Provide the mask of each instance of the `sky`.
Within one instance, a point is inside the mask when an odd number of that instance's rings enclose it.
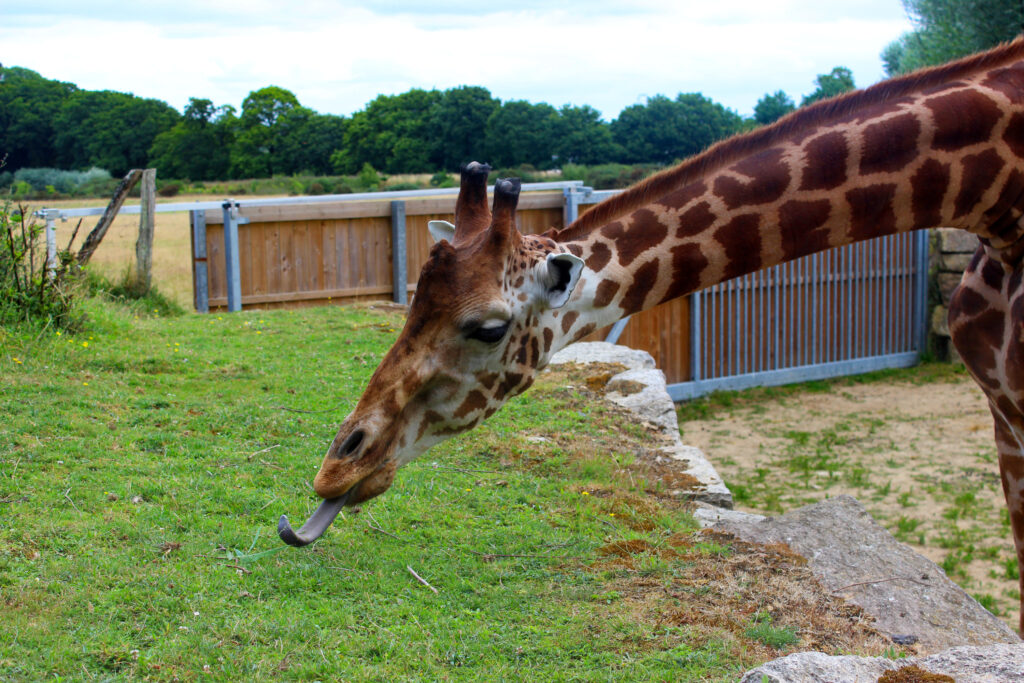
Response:
[[[482,85],[499,99],[593,106],[609,121],[626,107],[652,96],[699,92],[747,117],[760,97],[782,89],[796,101],[815,89],[814,78],[838,65],[852,69],[857,86],[867,86],[885,77],[879,54],[886,45],[912,27],[899,0],[603,0],[576,1],[410,0],[162,0],[126,2],[87,0],[0,0],[0,64],[31,68],[45,77],[73,83],[86,90],[115,90],[163,100],[181,111],[192,96],[238,107],[249,92],[273,84],[294,92],[301,104],[322,113],[350,116],[380,94],[399,94],[412,88],[445,89],[462,85]]]

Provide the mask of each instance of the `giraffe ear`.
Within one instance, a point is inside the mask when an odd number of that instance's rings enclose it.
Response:
[[[548,254],[546,262],[547,274],[545,285],[545,293],[551,308],[558,308],[563,306],[569,299],[578,281],[584,265],[583,259],[569,253],[561,253],[557,254]]]
[[[428,229],[435,242],[439,242],[443,240],[453,243],[454,240],[455,226],[447,221],[439,220],[433,220],[428,222]]]

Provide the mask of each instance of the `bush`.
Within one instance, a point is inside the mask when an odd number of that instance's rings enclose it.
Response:
[[[172,197],[176,196],[180,193],[182,186],[181,182],[169,182],[161,185],[156,193],[162,197]]]
[[[52,168],[20,168],[14,174],[14,180],[27,184],[34,192],[51,194],[55,192],[65,194],[75,194],[100,185],[109,184],[113,179],[110,173],[103,169],[93,167],[86,171],[70,171]]]
[[[151,285],[148,289],[144,289],[138,281],[132,268],[128,267],[116,281],[111,280],[100,274],[87,270],[86,282],[90,296],[101,296],[124,305],[139,315],[169,317],[181,315],[185,312],[177,303],[160,293],[155,285]]]
[[[73,277],[74,259],[69,251],[59,252],[52,273],[48,269],[46,261],[45,227],[30,216],[26,216],[24,206],[14,210],[8,200],[0,208],[0,324],[28,322],[39,323],[65,329],[74,329],[82,322],[76,314]]]

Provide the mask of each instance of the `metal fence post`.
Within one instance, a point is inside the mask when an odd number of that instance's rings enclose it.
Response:
[[[229,198],[222,204],[224,228],[225,252],[225,268],[227,284],[227,300],[229,312],[236,312],[241,310],[240,271],[238,225],[248,223],[248,219],[238,216],[239,203]]]
[[[563,206],[563,227],[568,226],[578,218],[579,212],[579,204],[580,194],[576,192],[574,187],[566,187],[562,189],[564,201]]]
[[[406,305],[408,287],[406,233],[406,206],[404,200],[396,200],[391,202],[392,259],[393,275],[393,302]]]
[[[194,302],[196,311],[200,313],[209,313],[208,269],[206,237],[206,213],[203,209],[190,211],[192,234],[193,264]]]
[[[701,381],[702,377],[702,319],[703,290],[691,292],[690,299],[689,325],[690,329],[690,359],[691,381]]]
[[[927,350],[928,328],[928,315],[927,308],[928,300],[929,248],[929,230],[918,230],[915,234],[916,239],[915,248],[916,263],[915,274],[915,307],[914,318],[917,346],[916,350],[919,356]]]

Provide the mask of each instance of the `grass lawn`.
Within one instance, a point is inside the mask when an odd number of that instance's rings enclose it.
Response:
[[[324,308],[164,318],[147,311],[91,299],[87,330],[74,335],[24,328],[0,330],[0,680],[70,679],[235,680],[734,680],[742,670],[800,647],[879,654],[887,645],[862,627],[855,611],[818,593],[800,561],[779,548],[756,548],[695,532],[692,518],[635,464],[656,443],[645,430],[589,396],[584,382],[553,372],[481,428],[439,446],[402,471],[388,494],[339,519],[317,544],[304,549],[285,548],[273,532],[280,513],[299,523],[317,504],[308,484],[332,438],[403,321],[388,310]]]

